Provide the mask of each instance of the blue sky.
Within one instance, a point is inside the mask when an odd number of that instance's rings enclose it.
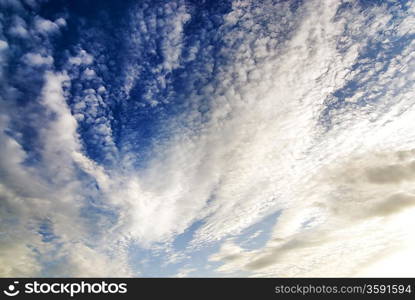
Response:
[[[94,1],[0,0],[0,276],[137,276],[158,277],[209,276],[265,277],[312,276],[413,275],[411,269],[400,260],[414,248],[409,229],[415,202],[413,160],[415,137],[411,124],[414,116],[415,6],[411,1],[274,1],[268,0],[200,1]]]

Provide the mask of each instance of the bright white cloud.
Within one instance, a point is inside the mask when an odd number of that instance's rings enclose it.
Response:
[[[78,54],[77,56],[70,57],[69,59],[69,63],[76,65],[80,65],[83,64],[88,65],[92,63],[93,61],[93,56],[85,51],[86,50],[81,50]]]
[[[4,49],[8,48],[8,43],[6,41],[2,40],[0,40],[0,50],[4,50]]]
[[[180,66],[183,43],[183,30],[184,26],[190,19],[190,15],[183,0],[169,2],[159,8],[135,9],[131,12],[131,32],[128,32],[128,36],[127,40],[133,50],[129,55],[129,59],[126,68],[124,89],[128,95],[132,88],[139,79],[143,76],[141,67],[142,59],[141,55],[146,52],[151,52],[154,56],[157,52],[156,48],[147,49],[148,44],[157,45],[159,39],[161,39],[160,44],[163,60],[161,64],[152,68],[153,77],[151,85],[146,93],[142,96],[152,106],[159,104],[155,98],[158,90],[165,89],[168,83],[165,76]],[[163,20],[157,15],[161,12],[163,16]],[[150,41],[154,43],[147,43]]]
[[[275,205],[283,211],[277,222],[273,236],[263,249],[249,251],[241,248],[231,242],[224,244],[221,250],[210,258],[214,261],[223,261],[223,265],[217,270],[225,274],[243,270],[252,272],[254,276],[349,276],[358,274],[360,270],[400,248],[410,236],[402,227],[403,214],[408,214],[413,204],[411,157],[406,165],[399,163],[393,153],[414,148],[414,137],[409,125],[414,113],[410,100],[413,96],[413,43],[409,44],[401,55],[394,57],[384,71],[377,75],[369,75],[364,67],[352,69],[358,53],[364,51],[368,40],[377,35],[373,32],[392,25],[387,25],[390,18],[386,9],[380,7],[366,13],[368,17],[379,13],[385,17],[371,23],[351,11],[334,24],[332,20],[338,3],[330,1],[320,6],[310,1],[307,16],[290,42],[277,70],[271,73],[280,76],[274,85],[270,84],[269,93],[285,100],[279,107],[285,126],[276,126],[273,132],[278,130],[277,139],[286,135],[286,139],[269,147],[272,159],[255,161],[261,152],[257,150],[246,153],[255,153],[252,166],[265,166],[273,172],[246,170],[235,174],[252,174],[261,179],[268,175],[274,183]],[[328,133],[322,134],[317,130],[316,117],[323,100],[345,84],[348,79],[366,83],[355,91],[353,102],[379,97],[376,106],[354,106],[333,111],[333,127]],[[342,34],[345,24],[349,27],[359,27],[360,43]],[[350,46],[346,53],[338,53],[337,41],[350,39]],[[270,120],[267,125],[274,123],[276,118],[262,118],[255,122],[257,129],[262,119]],[[390,274],[387,269],[378,269],[378,276]],[[264,96],[254,98],[260,108]],[[271,192],[268,197],[264,193],[260,199],[272,198]],[[222,223],[221,229],[225,228],[231,221]],[[272,86],[284,86],[281,90],[275,90]],[[250,139],[253,145],[265,145]],[[230,210],[230,216],[235,219],[234,210]],[[307,46],[308,41],[313,41],[312,46]],[[227,220],[224,215],[217,220]],[[407,68],[402,68],[401,61]],[[401,264],[398,268],[406,268]]]
[[[45,77],[45,84],[41,97],[41,103],[44,107],[47,118],[40,125],[40,140],[42,144],[41,162],[36,169],[22,165],[27,155],[16,141],[2,132],[1,139],[1,171],[2,183],[8,186],[0,186],[0,191],[3,201],[0,211],[4,216],[2,225],[7,233],[3,240],[1,251],[2,266],[0,270],[0,276],[38,276],[44,274],[60,274],[64,276],[130,276],[131,272],[125,258],[124,250],[110,251],[113,245],[96,247],[84,245],[88,235],[88,229],[80,214],[83,199],[82,184],[77,178],[76,173],[78,167],[92,173],[97,179],[102,178],[99,182],[102,186],[106,176],[98,170],[89,171],[91,162],[80,153],[81,148],[76,131],[77,123],[65,102],[62,87],[69,79],[67,75],[48,72]],[[52,234],[58,237],[60,246],[44,241],[38,230],[35,234],[29,229],[40,225],[42,220],[49,220],[53,226]],[[54,263],[54,269],[43,270],[42,262],[57,260],[62,263]],[[7,128],[9,120],[3,115],[2,128]],[[42,256],[42,261],[38,260],[35,250]],[[51,250],[60,247],[58,252]],[[20,220],[17,225],[13,219]]]
[[[49,56],[42,56],[41,54],[37,53],[27,53],[23,58],[24,61],[29,64],[35,66],[49,65],[53,64],[53,57]]]

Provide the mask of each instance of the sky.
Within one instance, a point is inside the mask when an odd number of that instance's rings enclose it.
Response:
[[[197,0],[146,1],[86,0],[0,0],[0,277],[298,277],[415,276],[413,229],[415,225],[415,131],[412,124],[415,117],[415,1],[327,0],[231,0],[219,1]]]

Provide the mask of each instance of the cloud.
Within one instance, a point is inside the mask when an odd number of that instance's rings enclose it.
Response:
[[[380,203],[373,209],[371,213],[375,215],[386,216],[398,213],[408,208],[409,208],[415,204],[415,196],[413,195],[403,194],[399,193],[391,196],[384,201]]]
[[[81,148],[76,131],[77,123],[66,104],[62,88],[69,78],[64,74],[49,72],[45,73],[45,84],[42,91],[40,104],[44,107],[45,118],[39,126],[39,141],[42,145],[41,159],[36,166],[24,166],[27,154],[16,140],[2,132],[1,157],[7,158],[0,161],[2,182],[0,192],[2,200],[0,211],[3,216],[2,225],[7,234],[3,238],[1,276],[123,276],[132,275],[121,250],[113,253],[109,248],[114,246],[96,248],[90,244],[94,241],[89,236],[86,222],[82,219],[81,212],[85,196],[82,191],[82,182],[77,178],[78,166],[88,171],[88,163],[92,164],[80,152]],[[51,226],[47,233],[39,233],[44,220],[50,220]],[[2,116],[2,128],[8,128],[10,121],[8,117]],[[55,237],[57,244],[45,238],[46,234]],[[43,269],[48,263],[54,266],[49,270]],[[94,170],[93,175],[99,178],[99,172]],[[102,267],[92,268],[95,264]],[[88,239],[89,246],[84,245]],[[117,253],[117,258],[112,257]]]
[[[127,41],[128,45],[125,70],[124,90],[128,95],[132,88],[138,84],[140,85],[140,80],[144,81],[146,89],[141,97],[148,103],[153,106],[159,104],[155,99],[159,91],[166,89],[168,82],[167,75],[181,65],[181,56],[184,45],[183,34],[184,27],[191,17],[187,10],[185,2],[180,0],[167,3],[160,7],[138,5],[131,11],[130,22],[130,29],[127,33]],[[146,57],[151,60],[151,56],[157,55],[158,51],[162,57],[161,63],[154,66],[141,60]],[[153,75],[149,78],[144,75],[148,72]],[[158,15],[161,14],[162,18]]]
[[[179,274],[178,272],[174,277],[182,278],[189,277],[189,274],[195,271],[197,271],[196,269],[192,268],[184,268],[179,270]]]
[[[367,177],[370,182],[379,184],[398,183],[406,180],[410,180],[414,178],[415,165],[414,161],[407,165],[392,165],[380,168],[375,168],[367,170]]]
[[[172,274],[186,276],[200,271],[191,264],[192,253],[220,244],[217,253],[203,253],[215,263],[217,275],[246,274],[253,276],[352,276],[366,271],[399,252],[411,249],[409,226],[414,202],[413,190],[415,137],[411,125],[415,112],[413,104],[414,70],[414,43],[409,29],[414,5],[386,4],[361,6],[358,2],[316,1],[294,5],[288,1],[263,1],[259,5],[250,0],[200,7],[184,1],[174,1],[159,7],[145,3],[121,6],[118,12],[126,18],[121,22],[107,10],[108,18],[69,15],[52,21],[18,11],[23,21],[8,23],[11,39],[4,39],[2,60],[17,65],[1,89],[0,147],[1,215],[6,216],[3,262],[0,275],[89,276],[127,276],[141,274],[139,269],[132,269],[129,250],[132,245],[158,255],[166,253],[165,261],[183,262]],[[248,228],[278,212],[270,238],[261,249],[247,249],[237,238]],[[68,19],[69,38],[52,35],[65,25]],[[11,49],[18,49],[25,64],[15,64]],[[10,259],[13,251],[25,262],[24,266]],[[185,238],[178,251],[172,246],[179,236]],[[15,37],[23,35],[23,29],[32,34],[16,42]],[[22,237],[11,242],[14,235]]]
[[[27,53],[23,58],[24,61],[29,64],[34,66],[49,65],[53,64],[53,57],[49,56],[42,56],[41,54],[37,53]]]
[[[310,2],[301,25],[286,46],[286,51],[276,71],[272,72],[277,80],[274,86],[285,86],[281,91],[269,88],[269,92],[249,99],[255,99],[255,115],[258,116],[267,94],[272,95],[274,99],[283,96],[285,101],[277,107],[286,125],[275,126],[280,139],[287,133],[286,143],[279,141],[280,147],[265,147],[273,150],[273,159],[256,161],[261,155],[261,151],[250,149],[245,145],[239,147],[248,153],[255,153],[254,157],[249,157],[249,163],[260,170],[247,169],[235,172],[239,181],[247,174],[255,174],[257,178],[263,178],[268,174],[267,169],[272,169],[268,182],[274,182],[276,188],[274,204],[282,210],[272,237],[264,248],[250,251],[241,248],[233,242],[225,243],[218,253],[211,256],[211,260],[224,262],[216,271],[226,273],[250,271],[254,276],[351,276],[376,253],[382,258],[409,238],[409,233],[398,226],[400,220],[413,209],[411,184],[413,177],[412,160],[398,161],[398,157],[393,154],[377,154],[380,150],[408,152],[413,146],[413,135],[405,129],[413,113],[409,100],[411,93],[406,87],[413,86],[413,80],[395,67],[395,61],[402,59],[408,62],[409,72],[413,71],[412,55],[408,55],[413,43],[405,44],[401,56],[392,56],[388,65],[382,64],[381,72],[371,76],[360,61],[366,50],[366,44],[376,36],[375,25],[370,25],[368,31],[361,30],[359,43],[353,38],[340,59],[337,42],[350,39],[341,29],[345,25],[340,17],[334,24],[332,17],[337,8],[334,2],[323,5]],[[359,96],[359,88],[354,95],[360,105],[334,107],[329,110],[332,117],[333,125],[329,132],[322,134],[313,123],[314,116],[306,113],[321,110],[321,99],[330,99],[341,87],[354,80],[354,75],[366,83],[360,87],[364,96]],[[210,232],[216,234],[231,226],[233,220],[238,220],[237,216],[253,216],[256,210],[247,210],[234,216],[235,209],[230,209],[228,215],[222,215],[214,221],[223,220],[222,226]],[[347,27],[359,27],[368,21],[358,19],[350,20],[352,12],[343,14],[343,20],[349,20]],[[261,191],[253,194],[257,208],[266,195],[262,186]],[[262,116],[254,123],[257,129],[266,120],[271,120],[265,125],[275,124],[275,119]],[[267,145],[256,140],[263,132],[273,132],[266,128],[255,135],[248,141],[254,145]],[[375,13],[388,14],[380,6],[366,11],[367,16]],[[365,105],[363,100],[376,97],[378,103]],[[389,26],[390,16],[385,16],[381,26]],[[201,232],[213,225],[211,216]],[[299,89],[291,90],[289,85],[284,85],[290,78],[293,73],[291,86]],[[227,147],[236,134],[226,137]],[[312,52],[324,49],[325,54],[321,56]],[[319,28],[325,28],[324,34],[317,35]],[[279,70],[286,70],[284,76],[278,77]],[[380,90],[389,92],[370,97]],[[229,195],[240,195],[239,188]],[[242,115],[233,111],[232,118]],[[314,128],[312,132],[303,133],[308,128]],[[367,153],[362,157],[356,157],[357,153]],[[390,99],[395,99],[393,109]],[[233,200],[226,200],[229,207]],[[348,265],[340,264],[347,259]],[[308,23],[318,18],[319,22]],[[296,66],[302,73],[296,73]],[[248,119],[244,114],[245,125]],[[308,59],[302,61],[302,55]],[[224,187],[234,186],[228,183]]]
[[[59,30],[59,25],[49,20],[41,18],[42,17],[37,17],[35,20],[35,27],[37,30],[39,32],[43,34],[47,34],[51,33],[56,32]]]
[[[0,50],[4,50],[4,49],[8,48],[8,43],[6,41],[0,40]]]
[[[67,24],[65,19],[63,18],[60,18],[56,19],[54,23],[61,27],[65,27]]]
[[[69,63],[76,65],[80,65],[83,64],[88,65],[92,63],[93,61],[93,56],[88,53],[84,50],[80,50],[77,56],[70,57],[69,59]]]
[[[11,35],[19,37],[24,38],[28,37],[29,33],[27,29],[27,25],[25,21],[25,20],[18,16],[15,16],[14,21],[14,26],[12,26],[9,30],[9,32]]]
[[[92,69],[87,68],[87,69],[84,70],[83,74],[83,78],[88,79],[93,79],[96,75],[94,70]]]
[[[393,268],[387,268],[387,258],[406,249],[413,249],[409,231],[401,227],[403,223],[411,224],[410,216],[414,210],[414,197],[411,186],[412,180],[404,183],[397,181],[389,182],[382,188],[376,183],[369,181],[365,175],[368,169],[372,169],[374,164],[387,164],[401,159],[402,151],[400,154],[394,153],[374,154],[336,164],[336,170],[331,166],[309,181],[312,191],[303,190],[304,195],[299,199],[296,207],[284,210],[278,219],[272,235],[264,248],[248,250],[239,247],[231,241],[223,245],[219,252],[211,256],[210,260],[224,262],[217,270],[226,274],[242,270],[251,272],[252,276],[290,277],[297,276],[355,276],[359,274],[376,274],[376,276],[399,276],[399,269],[410,274],[403,261]],[[377,170],[388,170],[380,167]],[[406,151],[402,153],[412,153],[412,151]],[[375,269],[379,273],[373,273]]]

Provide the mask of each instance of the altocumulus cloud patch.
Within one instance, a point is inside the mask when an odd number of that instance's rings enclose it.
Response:
[[[305,276],[413,276],[413,266],[407,260],[415,247],[410,230],[415,210],[415,134],[414,130],[415,4],[411,1],[250,1],[246,0],[230,1],[0,1],[0,27],[0,276],[246,276],[262,277]]]

